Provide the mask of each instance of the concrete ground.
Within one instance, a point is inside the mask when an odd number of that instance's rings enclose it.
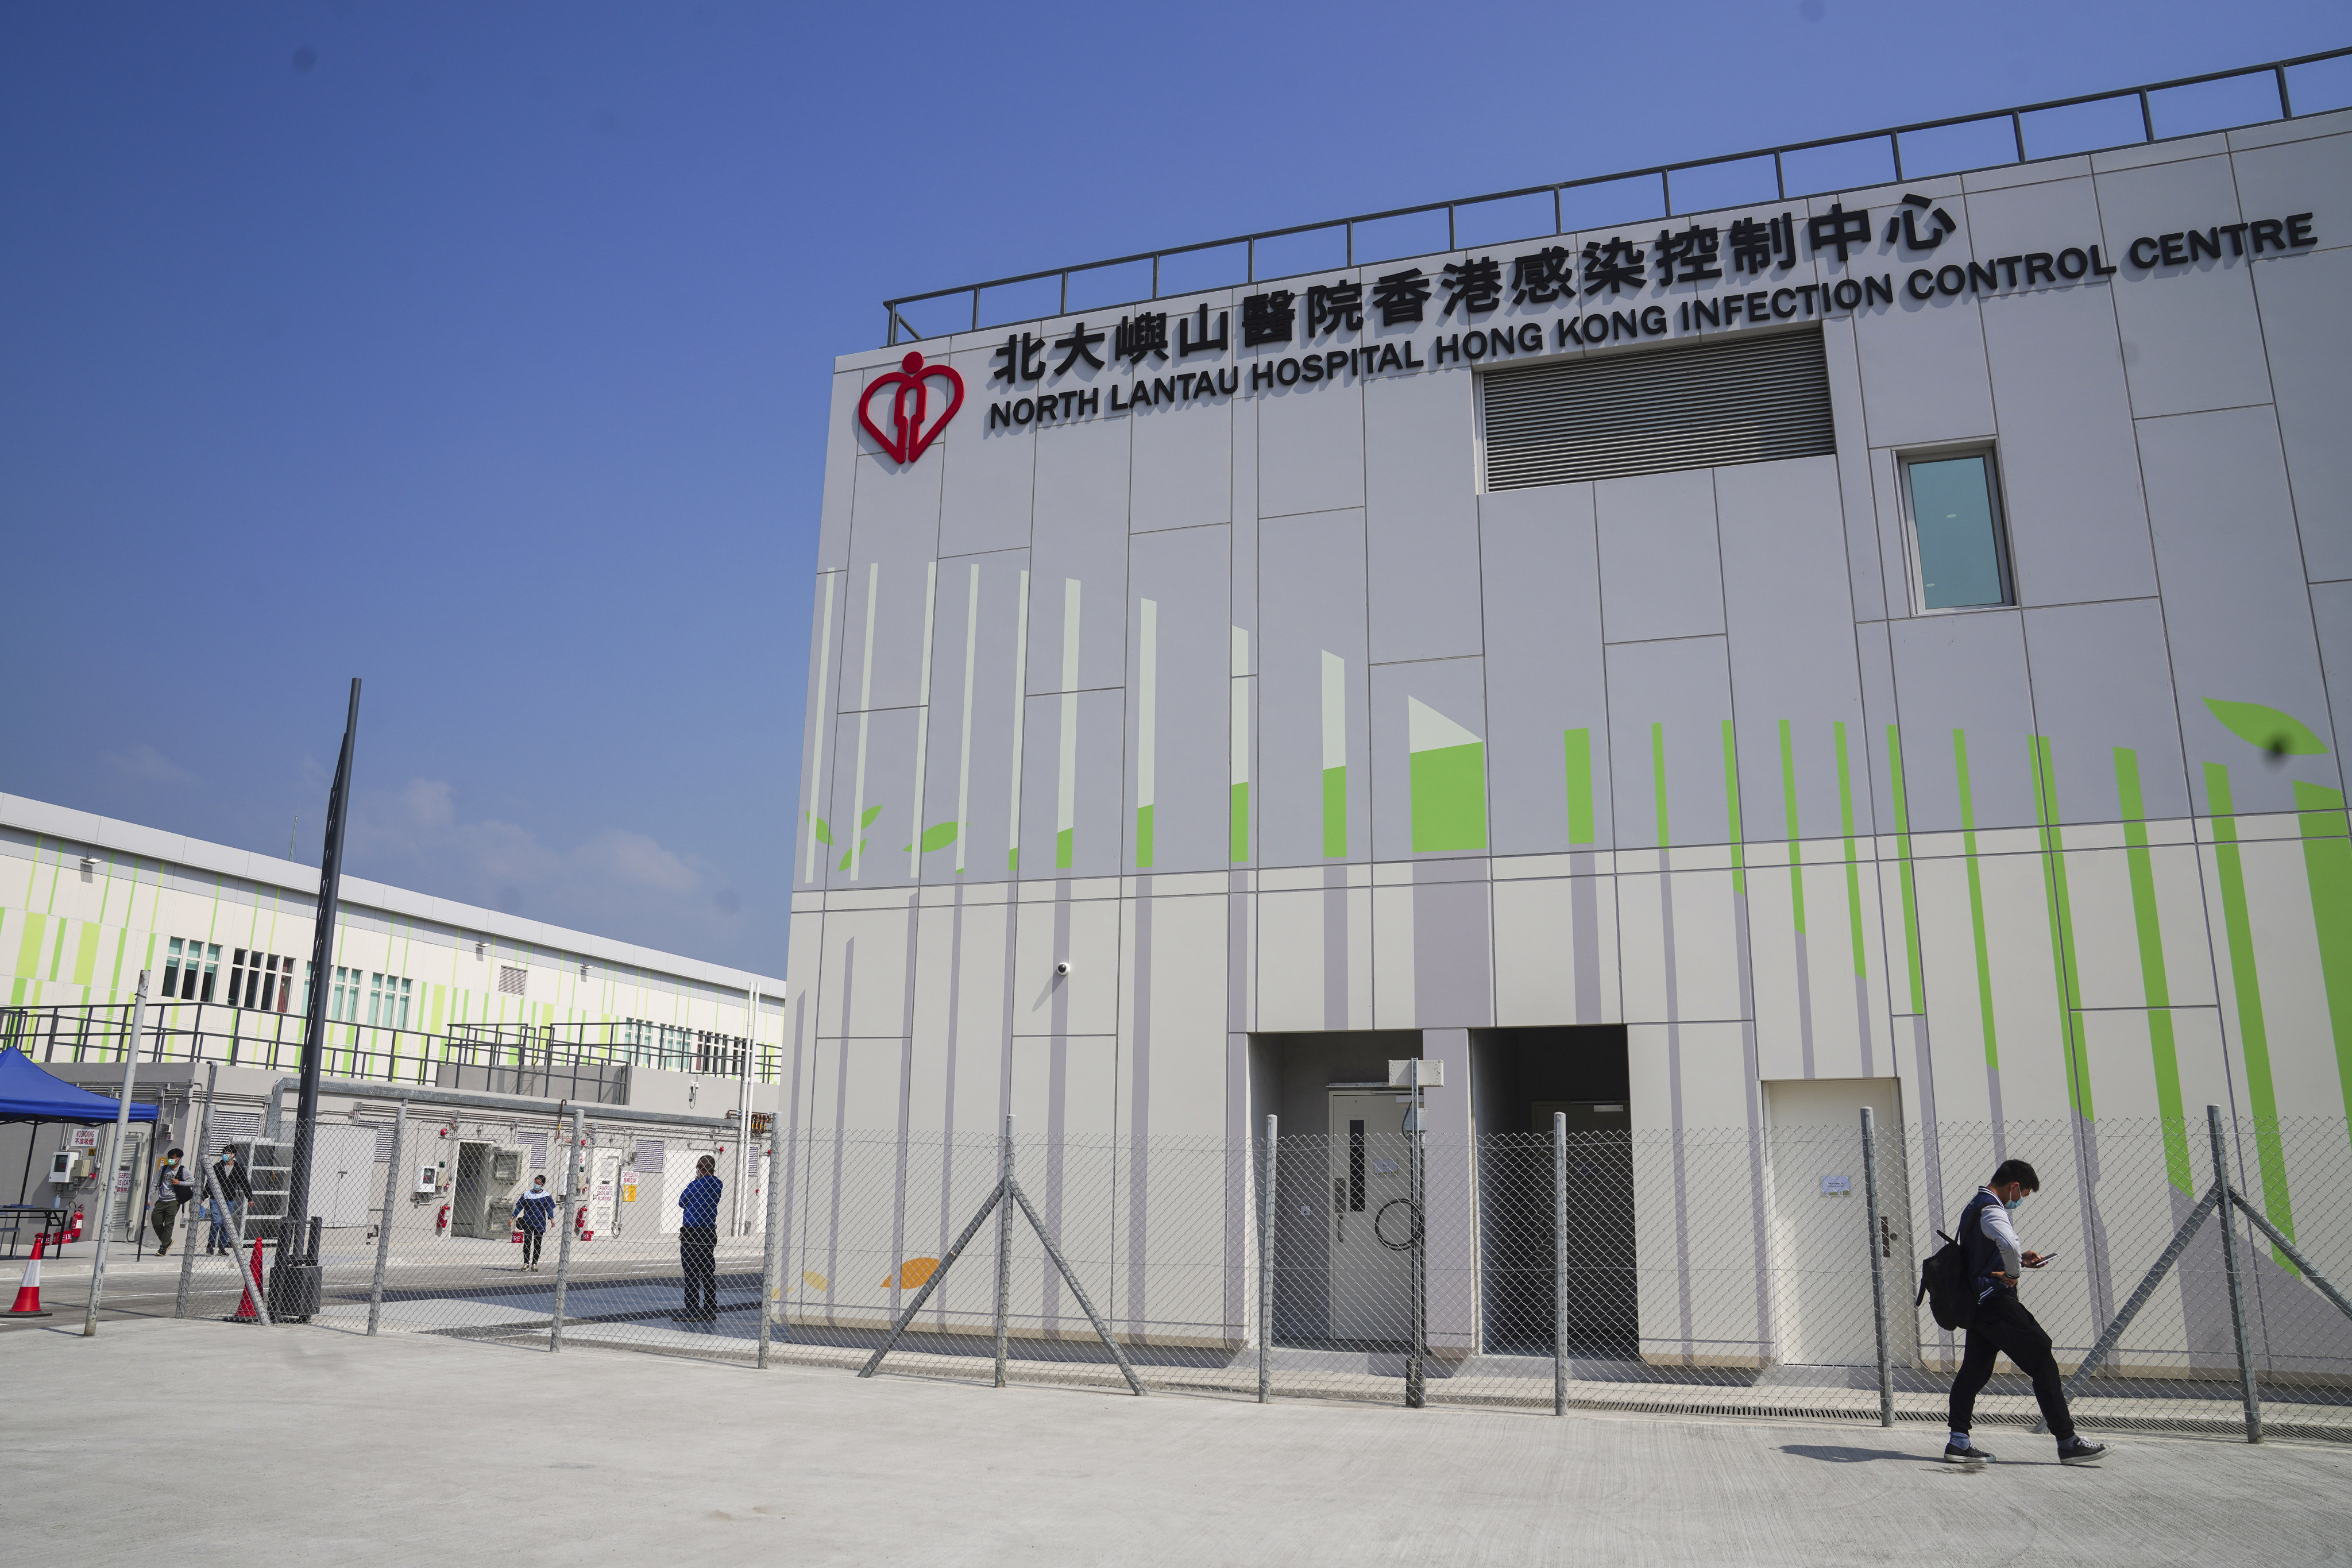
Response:
[[[550,1353],[436,1337],[149,1320],[110,1322],[87,1341],[75,1323],[0,1337],[0,1534],[16,1562],[232,1563],[241,1568],[367,1563],[689,1563],[751,1551],[791,1563],[1750,1563],[1818,1567],[1879,1563],[2298,1563],[2352,1562],[2352,1447],[2131,1437],[2102,1469],[2059,1468],[2045,1439],[1988,1432],[2005,1461],[1971,1474],[1936,1462],[1940,1436],[1913,1428],[1431,1410],[983,1386],[793,1367],[767,1371],[589,1348]]]

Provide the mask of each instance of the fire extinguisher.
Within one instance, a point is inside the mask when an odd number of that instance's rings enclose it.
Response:
[[[450,1205],[445,1204],[439,1208],[436,1223],[436,1231],[445,1231],[448,1226],[450,1213]]]
[[[582,1241],[592,1239],[594,1233],[585,1227],[588,1210],[587,1205],[581,1205],[575,1215],[574,1225],[575,1236]]]
[[[78,1207],[73,1214],[67,1231],[62,1239],[66,1242],[76,1242],[82,1238],[84,1220],[84,1211]]]

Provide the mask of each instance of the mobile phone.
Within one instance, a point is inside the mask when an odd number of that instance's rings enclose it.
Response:
[[[2041,1255],[2032,1267],[2038,1268],[2044,1267],[2060,1255],[2055,1252]]]

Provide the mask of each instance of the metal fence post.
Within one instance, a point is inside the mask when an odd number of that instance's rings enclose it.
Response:
[[[560,1215],[559,1257],[551,1318],[551,1352],[561,1352],[574,1226],[574,1211],[580,1196],[582,1146],[584,1142],[584,1112],[575,1106],[565,1163],[565,1194]],[[562,1131],[560,1117],[557,1131]]]
[[[998,1206],[993,1321],[993,1387],[1003,1388],[1007,1383],[1009,1256],[1012,1206],[1010,1194],[1013,1168],[1013,1131],[1015,1118],[1009,1112],[1005,1117],[1000,1153],[1000,1192],[1005,1195]]]
[[[1408,1408],[1425,1408],[1426,1299],[1426,1225],[1423,1103],[1419,1058],[1415,1058],[1411,1100],[1412,1127],[1409,1144],[1411,1211],[1413,1225],[1410,1250],[1411,1338],[1405,1377],[1405,1403]]]
[[[114,1127],[109,1140],[103,1172],[104,1185],[87,1297],[83,1337],[94,1337],[102,1293],[105,1266],[118,1184],[125,1179],[125,1173],[117,1167],[126,1151],[127,1127],[135,1077],[138,1039],[142,1029],[149,984],[149,972],[143,969],[139,973],[130,1033],[125,1041],[123,1079]]]
[[[2222,1223],[2223,1251],[2248,1444],[2262,1442],[2262,1419],[2258,1391],[2252,1363],[2248,1329],[2245,1319],[2242,1279],[2238,1262],[2226,1147],[2220,1106],[2209,1103],[2208,1117],[2216,1185],[2217,1208]]]
[[[781,1162],[784,1145],[779,1130],[783,1118],[781,1109],[772,1120],[768,1158],[768,1203],[763,1240],[761,1320],[758,1334],[758,1366],[764,1369],[769,1363],[773,1321],[781,1309],[782,1258],[782,1241],[783,1182]]]
[[[395,1114],[382,1215],[378,1229],[376,1256],[371,1285],[366,1334],[373,1336],[378,1332],[391,1239],[403,1166],[406,1100],[395,1101]]]
[[[1565,1113],[1555,1111],[1553,1119],[1554,1316],[1554,1415],[1566,1415],[1569,1299],[1567,1276],[1568,1256],[1568,1168],[1566,1146],[1567,1126]]]
[[[1269,1402],[1271,1390],[1271,1352],[1275,1294],[1273,1267],[1275,1255],[1274,1232],[1277,1211],[1277,1152],[1278,1117],[1271,1113],[1266,1116],[1259,1224],[1259,1338],[1257,1400],[1262,1404]]]
[[[198,1183],[199,1195],[194,1217],[183,1238],[183,1260],[173,1311],[174,1318],[185,1318],[188,1309],[192,1285],[193,1248],[195,1224],[203,1222],[205,1213],[210,1206],[210,1199]],[[195,1137],[191,1144],[198,1169],[202,1170],[218,1064],[207,1064],[206,1086],[203,1109],[197,1119]]]
[[[1866,1205],[1866,1238],[1869,1253],[1881,1426],[1890,1428],[1895,1424],[1885,1269],[1885,1239],[1879,1199],[1874,1110],[1866,1105],[1861,1108],[1862,1149]]]

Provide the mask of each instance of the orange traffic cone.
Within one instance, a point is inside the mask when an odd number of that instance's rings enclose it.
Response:
[[[263,1242],[257,1237],[254,1242],[250,1266],[250,1278],[247,1280],[237,1309],[228,1321],[237,1322],[258,1322],[262,1321],[257,1307],[255,1292],[260,1286],[263,1276],[262,1264]]]
[[[42,1306],[40,1297],[40,1267],[47,1237],[37,1237],[13,1306],[6,1315],[13,1318],[51,1316]]]

